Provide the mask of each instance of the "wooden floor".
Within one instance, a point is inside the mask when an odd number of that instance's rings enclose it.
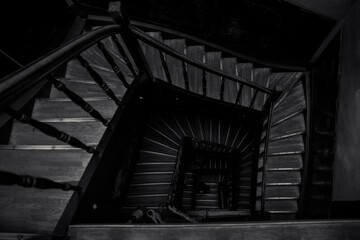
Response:
[[[260,239],[275,240],[303,239],[310,240],[325,240],[346,239],[351,240],[360,239],[360,220],[340,220],[338,221],[303,221],[253,222],[230,224],[209,224],[165,225],[86,225],[70,226],[70,236],[72,240],[91,240],[89,239],[104,240],[119,239],[119,238],[128,240],[137,239],[135,240],[144,239],[150,240],[155,239],[193,239],[202,240],[217,239],[256,240]]]

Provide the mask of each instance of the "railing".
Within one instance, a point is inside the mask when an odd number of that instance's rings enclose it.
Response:
[[[81,54],[95,44],[124,87],[128,89],[130,85],[111,54],[101,40],[110,37],[116,47],[126,66],[135,78],[139,76],[139,72],[144,73],[148,79],[152,79],[152,73],[140,49],[138,40],[143,42],[157,49],[160,54],[160,59],[167,81],[171,84],[171,77],[167,63],[166,57],[171,56],[181,63],[185,90],[190,91],[191,80],[188,75],[188,67],[192,66],[202,73],[202,95],[209,97],[208,91],[210,84],[207,75],[212,73],[221,79],[220,90],[217,94],[216,100],[224,101],[224,85],[229,81],[235,83],[240,87],[232,104],[239,104],[243,87],[249,87],[254,92],[248,108],[254,108],[254,102],[260,94],[264,95],[264,100],[269,99],[274,95],[273,91],[241,77],[231,75],[219,70],[214,69],[205,64],[190,58],[153,39],[137,29],[126,25],[110,25],[92,31],[55,50],[49,54],[0,80],[0,112],[4,112],[21,122],[25,124],[29,124],[40,131],[67,144],[93,154],[94,161],[98,162],[104,148],[89,146],[72,136],[44,122],[39,121],[12,107],[13,102],[29,90],[37,87],[40,82],[48,81],[57,89],[62,92],[74,103],[96,120],[111,129],[117,123],[112,120],[107,119],[83,98],[68,88],[65,84],[54,77],[54,72],[71,60],[77,60],[103,92],[119,106],[123,103],[109,87],[107,83],[92,66],[91,59],[87,59]],[[45,188],[57,188],[65,190],[84,191],[91,178],[87,176],[87,183],[82,183],[83,186],[76,186],[53,182],[49,179],[19,176],[11,173],[1,172],[1,178],[5,178],[9,181],[1,181],[0,184],[18,184],[25,181],[25,186]],[[64,225],[69,224],[72,214],[65,216]],[[65,229],[61,226],[57,232],[61,232]],[[119,13],[114,9],[113,14]],[[76,208],[71,207],[74,213]],[[125,52],[130,52],[130,57]],[[121,21],[126,24],[125,20]],[[204,144],[199,142],[197,144]]]
[[[58,129],[47,123],[36,120],[12,107],[12,103],[20,98],[30,89],[38,87],[38,83],[44,81],[48,81],[58,90],[64,93],[71,101],[77,105],[91,117],[100,122],[105,126],[112,127],[111,121],[107,119],[98,111],[79,95],[68,88],[64,82],[60,81],[54,77],[53,72],[60,68],[64,64],[73,59],[77,59],[84,68],[103,92],[119,106],[122,102],[111,89],[106,82],[92,66],[91,59],[86,59],[80,54],[94,45],[96,45],[125,88],[130,86],[113,57],[101,40],[110,36],[116,47],[120,56],[123,57],[126,66],[135,78],[137,75],[134,64],[129,60],[131,56],[127,56],[124,49],[128,47],[121,45],[119,39],[122,39],[119,35],[123,28],[118,25],[113,25],[97,29],[77,38],[71,42],[55,50],[46,56],[24,67],[10,75],[0,80],[0,110],[24,124],[28,124],[47,135],[55,138],[73,147],[82,149],[89,153],[97,155],[100,153],[93,146],[89,146],[82,142],[78,139]],[[29,180],[33,180],[34,184],[26,185],[27,187],[58,188],[65,190],[80,190],[76,186],[66,187],[60,183],[56,183],[44,178],[28,177],[23,177],[7,172],[1,172],[1,184],[19,184],[22,179]],[[45,185],[49,187],[40,187]],[[26,105],[25,101],[22,105]],[[9,181],[4,180],[9,179]]]
[[[149,45],[158,51],[162,68],[165,74],[165,79],[169,84],[174,85],[170,73],[168,63],[166,60],[168,56],[173,57],[181,65],[184,82],[182,83],[184,89],[195,93],[199,93],[191,89],[189,86],[194,84],[201,85],[202,92],[199,92],[204,96],[214,98],[221,101],[224,101],[224,87],[226,83],[231,83],[238,87],[236,96],[230,103],[239,105],[242,92],[245,86],[251,89],[252,93],[250,104],[247,107],[254,110],[254,103],[258,96],[264,96],[263,103],[267,101],[265,100],[275,94],[274,91],[253,82],[249,79],[245,79],[239,76],[229,74],[224,72],[224,71],[213,68],[206,64],[191,58],[182,53],[180,53],[160,42],[154,39],[135,27],[130,26],[131,33],[135,35],[135,37],[145,44]],[[202,74],[202,80],[195,83],[191,82],[196,80],[189,79],[188,72],[189,67],[193,67]],[[217,93],[213,93],[212,85],[220,86]],[[219,79],[211,80],[206,76],[212,74]],[[220,82],[213,84],[214,81],[218,81]],[[261,108],[255,110],[262,110],[263,105]],[[156,70],[153,69],[153,75]],[[152,60],[156,62],[156,59]]]

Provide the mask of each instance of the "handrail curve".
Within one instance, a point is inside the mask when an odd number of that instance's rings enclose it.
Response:
[[[20,69],[0,80],[0,109],[2,109],[10,102],[23,93],[28,89],[38,83],[42,79],[54,71],[62,65],[76,56],[97,42],[111,35],[118,33],[122,27],[118,25],[110,25],[92,31],[78,37],[65,45],[59,47],[48,54],[32,62]]]

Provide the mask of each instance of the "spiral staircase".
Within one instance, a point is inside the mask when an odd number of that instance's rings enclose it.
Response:
[[[219,196],[220,175],[203,178],[204,184],[209,186],[209,191],[203,194],[195,193],[195,207],[191,205],[195,186],[192,172],[186,173],[186,181],[181,200],[184,212],[191,215],[191,211],[202,211],[224,208],[235,210],[245,220],[260,212],[265,212],[270,219],[295,219],[298,212],[304,167],[306,115],[306,109],[304,72],[267,67],[252,63],[230,53],[165,30],[134,23],[131,31],[137,34],[139,45],[153,77],[150,81],[162,82],[190,99],[200,96],[207,106],[206,110],[193,110],[178,108],[159,107],[150,113],[145,120],[138,160],[135,164],[120,205],[127,219],[139,207],[154,209],[168,202],[179,154],[184,139],[191,139],[196,149],[203,144],[210,146],[208,161],[200,169],[231,171],[238,184],[231,187],[226,203],[220,203]],[[129,68],[129,62],[136,66],[135,62],[121,35],[107,37],[100,41],[106,49],[93,45],[80,54],[86,63],[76,58],[67,62],[65,76],[56,78],[85,100],[107,120],[112,119],[134,78],[141,70]],[[8,144],[0,146],[0,170],[23,175],[31,175],[81,186],[81,177],[88,167],[92,154],[46,135],[35,128],[14,120]],[[48,234],[52,232],[63,215],[73,193],[56,189],[46,190],[13,186],[0,186],[0,230],[10,232]],[[83,111],[53,85],[45,98],[36,98],[30,107],[31,117],[61,130],[78,139],[88,146],[96,148],[109,128]],[[105,81],[117,100],[111,99],[94,81],[89,66]],[[204,70],[178,59],[177,54],[225,74],[221,76]],[[236,152],[231,161],[235,161],[238,172],[233,170],[225,155]],[[211,110],[211,104],[224,103],[224,112]],[[113,68],[104,54],[105,50],[119,68]],[[227,75],[251,84],[226,80]],[[125,48],[125,57],[117,46],[117,42]],[[272,97],[265,91],[273,91],[279,94]],[[126,79],[119,81],[119,71]],[[175,55],[167,54],[167,51],[173,51]],[[219,158],[214,152],[223,154]],[[168,220],[178,222],[174,217]],[[69,230],[76,231],[76,225]]]

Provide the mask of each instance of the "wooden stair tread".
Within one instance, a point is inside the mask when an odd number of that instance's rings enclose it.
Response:
[[[252,81],[253,77],[252,71],[253,67],[253,64],[251,63],[238,63],[237,66],[239,76],[249,81]],[[250,105],[252,97],[252,91],[250,87],[244,86],[243,86],[241,94],[240,103],[240,105],[248,107]]]
[[[61,80],[67,87],[67,88],[74,92],[83,98],[92,97],[107,97],[106,93],[92,80],[80,80],[62,79],[58,79]],[[120,81],[116,81],[116,82],[107,83],[110,89],[117,95],[122,97],[125,93],[127,89],[126,89]],[[67,96],[62,92],[53,87],[51,89],[50,98],[67,98]]]
[[[297,184],[301,183],[301,175],[299,171],[271,171],[267,172],[267,181],[266,183],[270,185],[281,184]],[[262,173],[259,173],[258,176],[258,182],[260,182],[262,178]]]
[[[200,94],[203,94],[202,83],[202,71],[198,68],[195,67],[191,65],[188,65],[188,67],[189,85],[190,91]],[[186,52],[188,57],[198,61],[203,62],[205,61],[205,47],[201,45],[197,45],[195,46],[188,46]]]
[[[293,155],[288,155],[272,156],[268,156],[268,168],[295,168],[299,169],[303,167],[301,154],[295,154]],[[259,161],[259,167],[263,166],[262,165],[263,158],[260,158]]]
[[[235,103],[237,95],[239,88],[239,84],[233,81],[227,80],[225,80],[224,85],[224,101],[232,103]],[[237,71],[236,67],[237,63],[237,59],[235,58],[223,58],[222,61],[222,67],[224,72],[235,76],[237,75]]]
[[[165,76],[160,57],[159,51],[151,46],[141,41],[139,41],[139,43],[143,51],[145,57],[153,74],[154,77],[166,81],[166,76]],[[145,34],[147,34],[151,37],[161,42],[162,42],[162,36],[160,32],[148,32]]]
[[[259,85],[264,87],[268,87],[269,81],[269,76],[271,72],[271,69],[269,68],[255,68],[251,71],[253,71],[253,77],[252,81],[255,83],[259,84]],[[263,93],[259,92],[258,93],[254,102],[254,109],[261,110],[262,110],[263,107],[267,98],[267,95]],[[253,88],[252,91],[252,96],[254,96],[255,92],[254,94],[255,90]]]
[[[291,84],[299,79],[305,73],[301,72],[279,72],[275,73],[271,73],[270,75],[269,88],[271,89],[275,89],[279,91],[282,91],[287,88],[288,85]]]
[[[12,172],[19,174],[25,174],[48,178],[58,181],[78,181],[82,173],[85,169],[92,155],[80,149],[75,149],[71,150],[0,150],[0,165],[2,170]],[[22,166],[28,166],[25,168]]]
[[[182,62],[179,60],[175,58],[168,55],[166,55],[166,60],[167,64],[170,74],[173,86],[174,85],[180,87],[184,89],[185,89],[185,79],[184,81]],[[185,39],[168,39],[163,42],[174,50],[180,53],[184,54],[185,52],[186,47],[185,43]]]
[[[76,79],[87,80],[92,79],[91,75],[88,73],[86,69],[82,67],[78,60],[73,59],[75,60],[70,60],[67,65],[67,69],[66,71],[65,78],[70,79]],[[120,79],[119,79],[112,69],[107,66],[96,65],[90,63],[90,64],[93,68],[100,76],[106,83],[113,82],[119,82],[121,83]],[[129,84],[133,80],[133,76],[132,75],[129,71],[126,66],[119,66],[120,72],[121,70]]]
[[[270,138],[269,136],[270,141],[288,136],[290,136],[294,134],[301,134],[305,132],[305,124],[304,115],[302,114],[297,114],[297,115],[271,128],[270,133]]]
[[[24,188],[17,186],[0,186],[1,191],[7,192],[5,199],[3,194],[0,195],[0,231],[43,233],[53,231],[63,212],[72,194],[72,191],[67,192],[60,190],[47,190],[28,188]]]
[[[216,99],[220,99],[221,80],[220,76],[206,72],[206,96]],[[221,63],[220,64],[221,58],[221,52],[206,52],[205,55],[205,59],[206,65],[215,69],[220,69]]]
[[[49,124],[53,126],[58,129],[67,133],[72,136],[77,138],[86,144],[97,144],[100,140],[106,128],[103,124],[99,122],[92,121],[90,122],[53,122]],[[48,136],[36,129],[29,125],[16,122],[13,125],[11,136],[8,144],[31,144],[35,145],[50,144],[66,144],[60,141],[55,138]]]
[[[35,102],[32,117],[35,119],[59,118],[92,118],[88,113],[83,110],[77,105],[68,99],[56,99],[52,100],[46,99],[37,99]],[[117,108],[117,106],[114,101],[110,99],[105,98],[100,100],[94,99],[84,99],[95,109],[101,113],[104,118],[111,118],[115,112]]]

